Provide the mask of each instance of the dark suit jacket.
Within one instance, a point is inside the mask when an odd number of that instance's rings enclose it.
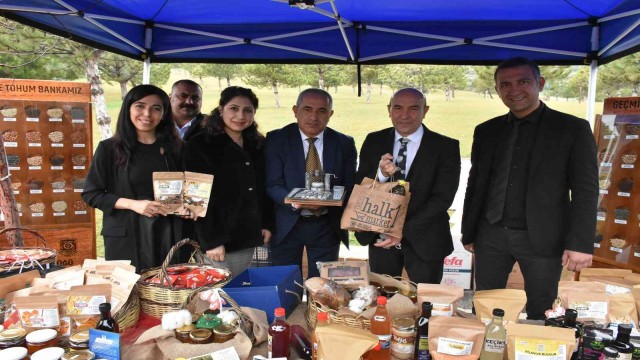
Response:
[[[565,249],[592,254],[596,222],[596,212],[598,196],[598,170],[595,141],[588,121],[547,108],[542,112],[529,166],[526,199],[526,215],[529,237],[537,253],[546,256],[559,256]],[[498,149],[503,149],[505,138],[500,136],[506,124],[506,114],[478,125],[475,130],[471,158],[472,166],[470,172],[466,191],[462,224],[463,244],[469,244],[475,241],[479,221],[485,216],[484,206],[491,178],[491,168]]]
[[[203,126],[202,122],[204,118],[204,114],[200,113],[201,114],[198,114],[193,122],[187,131],[184,136],[183,141],[187,141],[189,140],[194,136],[202,131],[203,127]]]
[[[215,175],[209,207],[205,217],[197,220],[194,225],[196,234],[203,250],[209,250],[223,244],[227,253],[261,245],[263,244],[261,229],[273,230],[273,204],[264,192],[265,174],[264,139],[258,140],[245,136],[243,148],[234,143],[226,133],[214,135],[208,134],[206,130],[201,132],[185,144],[184,158],[185,170]]]
[[[410,185],[411,198],[409,204],[403,232],[403,241],[407,241],[415,250],[417,255],[426,261],[441,260],[453,251],[452,239],[449,222],[448,210],[452,203],[458,187],[460,172],[460,163],[459,142],[429,130],[423,125],[424,133],[419,147],[406,179]],[[387,153],[393,154],[395,135],[394,127],[368,134],[363,144],[360,155],[360,162],[356,177],[356,182],[360,183],[364,177],[375,178],[381,156]],[[356,232],[356,237],[361,244],[370,244],[378,237],[378,233],[368,232]]]
[[[290,205],[284,203],[284,199],[293,188],[303,188],[305,184],[305,159],[304,150],[300,133],[297,123],[292,123],[280,129],[272,131],[267,134],[267,142],[265,148],[266,166],[267,172],[266,189],[267,193],[275,203],[276,229],[271,241],[276,245],[290,232],[300,216]],[[332,185],[345,185],[346,197],[353,187],[357,156],[354,139],[329,128],[325,129],[323,141],[323,170],[336,176],[332,181]],[[333,226],[339,239],[348,246],[348,235],[346,231],[340,229],[340,221],[343,211],[343,207],[328,207]]]

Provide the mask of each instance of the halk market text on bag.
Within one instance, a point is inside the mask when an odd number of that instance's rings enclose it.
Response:
[[[341,228],[354,231],[369,231],[384,234],[388,234],[395,237],[402,237],[402,233],[407,211],[407,207],[410,199],[409,182],[405,183],[405,195],[392,194],[391,189],[399,183],[397,182],[389,182],[381,183],[369,178],[364,178],[360,185],[355,185],[341,219]]]

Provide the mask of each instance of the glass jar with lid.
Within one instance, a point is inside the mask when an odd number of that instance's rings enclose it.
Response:
[[[24,360],[28,358],[28,353],[26,348],[22,347],[12,347],[2,350],[0,350],[0,359],[5,360]]]
[[[195,328],[192,324],[188,324],[181,327],[177,328],[174,330],[176,338],[183,343],[191,343],[190,334]]]
[[[58,334],[56,330],[52,329],[40,329],[27,334],[26,339],[26,343],[29,355],[33,354],[40,350],[53,347],[57,347],[58,343]]]
[[[88,329],[83,331],[76,332],[70,336],[69,341],[69,348],[72,350],[85,350],[89,348],[89,333]]]
[[[414,348],[416,335],[415,326],[415,321],[411,318],[395,318],[392,322],[391,355],[398,359],[413,359]]]
[[[0,350],[5,349],[12,347],[24,347],[25,345],[26,330],[21,328],[17,328],[13,329],[10,329],[0,332]]]
[[[192,344],[208,344],[212,342],[212,331],[208,329],[197,329],[190,332],[190,339]]]
[[[214,338],[214,342],[217,343],[223,343],[234,338],[235,336],[234,330],[234,326],[233,326],[229,324],[222,324],[218,326],[213,330]]]
[[[88,350],[79,350],[77,351],[71,351],[67,353],[66,353],[62,356],[62,360],[94,360],[96,355],[92,352]]]
[[[40,350],[31,355],[31,360],[61,360],[65,352],[63,348],[59,347],[49,347]]]

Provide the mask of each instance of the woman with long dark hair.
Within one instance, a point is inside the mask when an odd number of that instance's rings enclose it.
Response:
[[[115,135],[111,138],[100,142],[95,153],[82,195],[83,200],[92,207],[103,210],[103,226],[101,234],[104,238],[106,260],[130,260],[138,271],[161,265],[170,248],[182,237],[182,219],[169,214],[166,205],[154,200],[152,175],[153,171],[179,171],[181,142],[177,136],[171,116],[171,109],[169,97],[162,89],[152,85],[140,85],[131,89],[124,98],[117,122]]]
[[[184,157],[186,170],[214,175],[212,194],[206,216],[195,221],[195,232],[202,249],[205,250],[208,258],[225,266],[236,276],[250,266],[255,247],[267,243],[270,239],[273,226],[273,206],[264,192],[265,170],[264,152],[263,152],[265,137],[258,131],[254,116],[258,107],[258,98],[250,89],[234,86],[222,90],[219,106],[212,111],[205,129],[187,142]]]

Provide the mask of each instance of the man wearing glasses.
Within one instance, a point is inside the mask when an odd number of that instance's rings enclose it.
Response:
[[[202,100],[203,95],[201,86],[197,83],[191,80],[186,79],[182,79],[173,84],[170,96],[172,111],[172,117],[179,135],[182,140],[187,141],[202,129],[201,123],[204,116],[201,112]]]

